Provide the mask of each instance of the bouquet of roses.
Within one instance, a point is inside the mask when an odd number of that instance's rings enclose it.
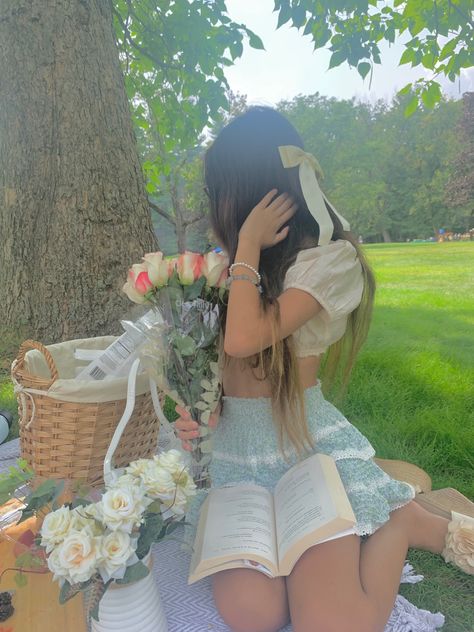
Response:
[[[143,578],[150,572],[146,560],[152,544],[159,541],[171,532],[185,512],[189,498],[196,493],[196,486],[177,450],[170,450],[148,459],[137,459],[124,469],[115,471],[112,481],[100,492],[79,487],[71,494],[72,501],[59,507],[58,498],[64,493],[64,481],[48,479],[44,481],[25,498],[20,522],[35,515],[42,523],[38,535],[30,539],[28,549],[18,557],[16,582],[20,586],[26,582],[25,572],[44,572],[48,568],[61,585],[60,602],[63,603],[81,591],[87,591],[87,596],[93,607],[88,614],[98,621],[99,601],[112,582],[127,584]],[[0,476],[0,503],[13,496],[19,484],[27,483],[34,475],[25,462],[19,461],[19,466]]]
[[[227,295],[228,259],[225,255],[212,251],[205,254],[186,252],[176,257],[164,257],[162,252],[146,254],[143,258],[143,262],[132,266],[123,290],[131,300],[137,303],[149,303],[160,313],[161,318],[148,327],[146,333],[149,343],[141,348],[140,352],[144,365],[158,386],[178,404],[188,410],[192,418],[200,423],[200,434],[193,451],[192,473],[199,488],[205,487],[208,483],[207,467],[210,460],[211,444],[210,429],[208,423],[210,415],[217,407],[221,393],[221,381],[219,360],[220,332],[220,313]],[[130,330],[135,324],[125,321],[124,326]]]

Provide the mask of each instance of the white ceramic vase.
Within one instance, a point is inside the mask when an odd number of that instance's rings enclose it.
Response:
[[[111,584],[99,603],[99,621],[91,620],[91,632],[168,632],[165,614],[153,573],[151,571],[146,577],[130,584]],[[150,566],[150,553],[143,561]]]

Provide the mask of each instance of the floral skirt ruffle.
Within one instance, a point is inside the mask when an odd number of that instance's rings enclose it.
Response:
[[[390,512],[406,504],[414,498],[415,492],[413,486],[392,478],[373,461],[375,450],[367,439],[343,416],[341,412],[325,399],[319,383],[304,391],[307,420],[310,431],[315,440],[315,451],[333,456],[357,520],[355,527],[357,535],[367,536],[373,533],[389,519]],[[287,461],[281,454],[272,418],[271,399],[266,397],[250,398],[224,396],[220,420],[213,434],[213,448],[210,475],[213,487],[242,482],[252,482],[272,490],[281,477],[298,459],[295,450],[287,450]],[[186,515],[185,539],[188,545],[192,544],[201,506],[208,491],[200,491],[192,500]]]

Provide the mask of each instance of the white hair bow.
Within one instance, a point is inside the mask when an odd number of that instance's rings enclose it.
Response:
[[[329,202],[319,186],[318,176],[322,177],[322,170],[316,158],[311,154],[306,152],[299,147],[291,145],[287,145],[278,147],[284,168],[290,168],[299,166],[299,175],[302,192],[309,210],[311,214],[319,226],[319,245],[324,245],[330,242],[334,230],[334,226],[325,203],[326,202],[341,222],[344,230],[349,232],[350,226],[346,219],[337,212],[333,205]]]

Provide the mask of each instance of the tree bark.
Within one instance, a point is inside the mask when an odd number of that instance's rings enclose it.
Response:
[[[389,229],[383,229],[382,233],[383,239],[385,243],[389,243],[392,242],[391,236],[389,231],[387,230]]]
[[[108,0],[3,0],[0,7],[0,252],[2,324],[13,329],[23,324],[33,337],[47,343],[68,339],[121,332],[119,321],[132,306],[121,291],[128,267],[146,252],[157,249],[114,34],[111,7]]]

